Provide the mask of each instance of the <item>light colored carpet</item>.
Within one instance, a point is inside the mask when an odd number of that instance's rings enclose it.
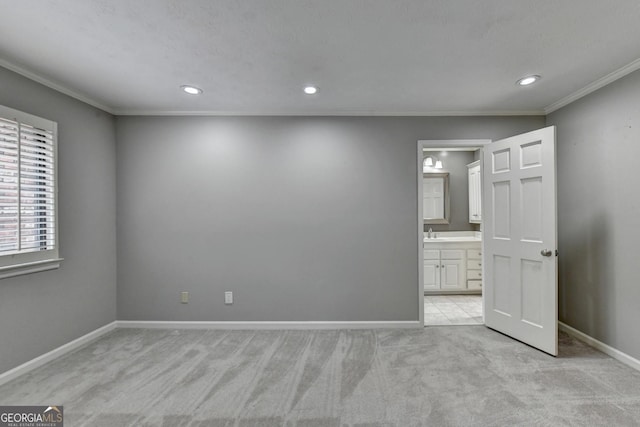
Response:
[[[33,405],[64,404],[66,426],[118,427],[122,426],[263,427],[321,427],[506,426],[640,426],[640,373],[562,334],[560,357],[554,358],[479,325],[401,330],[284,331],[117,330],[90,345],[0,387],[0,404]]]

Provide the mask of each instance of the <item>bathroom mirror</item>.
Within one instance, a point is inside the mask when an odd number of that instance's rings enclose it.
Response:
[[[449,185],[449,173],[423,173],[423,214],[424,224],[449,224],[450,220],[450,208]]]

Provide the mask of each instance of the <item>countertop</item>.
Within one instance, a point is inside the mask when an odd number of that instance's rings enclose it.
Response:
[[[482,237],[480,232],[468,231],[457,232],[453,231],[454,232],[432,232],[437,237],[428,238],[426,233],[424,233],[423,243],[439,243],[456,242],[460,243],[471,242],[482,242]]]

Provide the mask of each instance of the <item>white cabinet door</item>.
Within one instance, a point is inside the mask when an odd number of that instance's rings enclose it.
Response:
[[[481,177],[480,162],[478,161],[468,165],[468,180],[469,202],[469,223],[480,223],[482,219],[481,208]]]
[[[424,290],[436,290],[440,289],[440,263],[439,259],[432,260],[426,259],[428,260],[424,260],[424,271],[423,275],[424,279]]]
[[[457,290],[466,288],[466,284],[463,275],[463,270],[465,267],[462,259],[458,259],[454,260],[450,259],[443,259],[440,266],[441,278],[441,289],[446,290]]]
[[[474,191],[475,195],[474,204],[474,220],[480,223],[482,220],[482,206],[481,208],[482,200],[482,192],[481,177],[480,164],[474,168]]]
[[[468,200],[469,206],[469,222],[474,222],[475,206],[475,196],[476,198],[475,189],[475,174],[471,166],[468,170],[468,196],[469,202]]]

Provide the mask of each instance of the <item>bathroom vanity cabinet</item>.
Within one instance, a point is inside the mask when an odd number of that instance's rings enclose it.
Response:
[[[433,239],[424,239],[423,248],[423,279],[424,291],[428,293],[476,293],[482,290],[481,241],[470,237],[468,240],[442,237]]]
[[[457,290],[465,288],[464,277],[464,250],[424,250],[424,290]]]

